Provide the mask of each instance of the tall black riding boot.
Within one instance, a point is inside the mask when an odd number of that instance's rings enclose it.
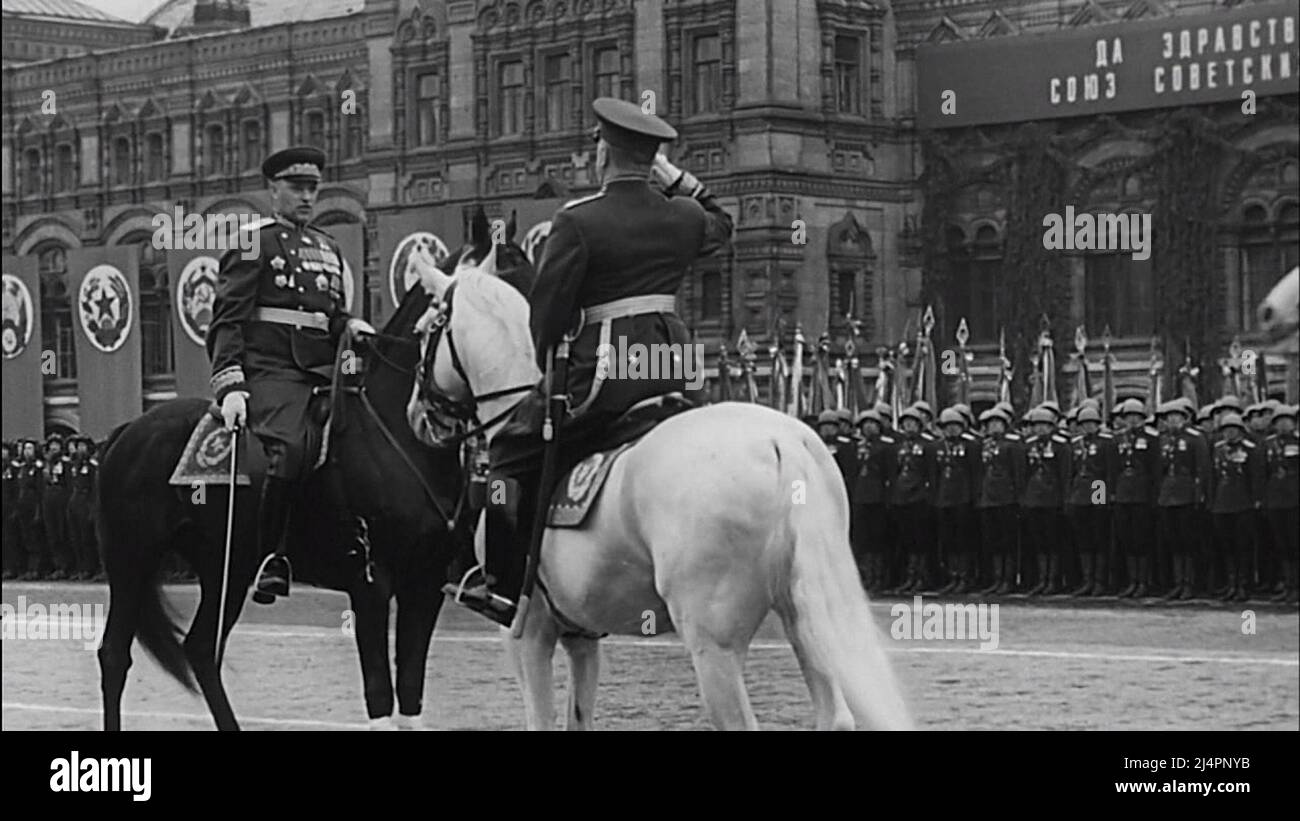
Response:
[[[291,570],[284,543],[292,493],[295,486],[288,480],[268,475],[263,481],[258,512],[258,551],[264,558],[258,572],[253,601],[259,604],[273,604],[276,596],[289,596]]]

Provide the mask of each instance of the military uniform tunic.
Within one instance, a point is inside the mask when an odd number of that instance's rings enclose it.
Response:
[[[1276,433],[1265,441],[1266,481],[1264,504],[1277,549],[1283,561],[1290,562],[1300,561],[1300,437],[1294,432],[1285,434]]]
[[[240,250],[230,250],[222,258],[207,346],[212,365],[212,388],[218,403],[232,390],[248,390],[248,426],[261,440],[269,458],[268,475],[291,480],[301,478],[309,469],[319,447],[322,423],[311,417],[312,387],[329,384],[339,337],[347,323],[341,252],[333,239],[318,229],[300,226],[282,217],[257,222],[244,229],[260,231],[258,259],[244,260]],[[274,308],[318,314],[324,321],[326,328],[301,327],[258,319],[258,308]]]

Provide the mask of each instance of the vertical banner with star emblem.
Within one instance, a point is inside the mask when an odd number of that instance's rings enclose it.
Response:
[[[205,345],[207,332],[212,319],[221,251],[181,249],[167,252],[169,280],[173,284],[172,303],[172,340],[175,369],[176,391],[179,397],[209,397],[211,369]]]
[[[82,433],[100,439],[118,425],[133,419],[142,412],[142,372],[138,291],[138,247],[94,247],[74,249],[68,252],[68,266],[78,370],[79,413]]]
[[[411,253],[418,246],[424,245],[440,263],[450,253],[460,248],[463,241],[460,208],[421,208],[380,216],[378,227],[379,257],[378,282],[371,284],[375,300],[372,306],[372,324],[379,329],[390,318],[416,277],[409,265]]]
[[[3,358],[0,363],[3,386],[2,436],[6,441],[21,437],[41,438],[43,431],[43,385],[39,293],[38,259],[33,256],[20,257],[5,255],[3,259],[3,318],[0,329],[3,345]]]

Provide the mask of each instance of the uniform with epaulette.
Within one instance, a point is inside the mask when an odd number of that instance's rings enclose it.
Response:
[[[732,235],[732,219],[703,184],[690,173],[679,170],[658,153],[661,143],[676,140],[677,132],[663,120],[626,101],[602,97],[592,104],[598,121],[596,170],[602,175],[601,191],[565,204],[554,216],[530,296],[531,330],[539,365],[544,372],[553,349],[565,338],[571,339],[566,389],[573,406],[560,435],[558,475],[603,446],[614,422],[636,403],[660,395],[685,391],[691,375],[684,370],[647,379],[612,378],[609,374],[627,371],[626,363],[597,364],[625,338],[628,347],[673,345],[663,350],[682,350],[691,343],[690,332],[676,313],[675,294],[690,268],[700,259],[724,248]],[[537,494],[544,443],[541,437],[549,400],[541,383],[514,410],[490,444],[491,480],[504,482],[506,503],[486,507],[486,574],[443,587],[459,602],[503,623],[512,617],[522,578]]]
[[[1079,556],[1082,584],[1071,593],[1076,596],[1101,596],[1107,592],[1112,499],[1117,471],[1117,453],[1113,436],[1100,430],[1101,415],[1094,407],[1081,407],[1075,419],[1082,432],[1071,439],[1072,477],[1065,508],[1066,518],[1072,529]]]
[[[68,538],[76,563],[75,572],[78,577],[87,578],[92,577],[97,568],[97,554],[93,521],[93,496],[100,464],[93,454],[93,440],[85,436],[76,436],[69,440],[70,447],[83,442],[87,447],[85,452],[74,452],[70,459],[70,494],[68,504]]]
[[[1114,506],[1114,523],[1118,553],[1124,557],[1128,584],[1119,594],[1121,598],[1146,596],[1154,536],[1155,503],[1159,487],[1159,433],[1155,427],[1145,425],[1146,414],[1142,402],[1131,398],[1120,405],[1121,414],[1130,422],[1114,439],[1117,459],[1117,474],[1111,500]]]
[[[864,585],[869,593],[879,592],[886,584],[886,563],[889,555],[887,506],[893,469],[892,460],[897,442],[893,435],[865,430],[864,421],[874,421],[879,431],[885,427],[884,418],[874,409],[861,413],[857,422],[864,430],[863,438],[857,443],[856,473],[850,497],[852,501],[851,541]]]
[[[70,471],[68,455],[63,451],[64,441],[58,434],[51,434],[46,440],[44,488],[41,504],[41,516],[44,539],[44,555],[43,564],[49,572],[49,579],[60,580],[67,576],[73,563],[67,533],[67,507],[70,494]]]
[[[1257,546],[1254,552],[1257,563],[1254,576],[1249,581],[1252,585],[1258,577],[1260,592],[1266,594],[1273,592],[1281,593],[1285,592],[1284,551],[1277,544],[1265,510],[1261,509],[1253,512],[1253,535]],[[1285,409],[1283,405],[1275,399],[1267,398],[1248,407],[1243,417],[1247,430],[1247,437],[1262,449],[1272,433],[1272,421],[1276,412]]]
[[[44,491],[45,463],[39,454],[35,440],[26,440],[19,445],[22,451],[16,471],[17,497],[15,516],[18,522],[25,560],[26,569],[20,576],[24,579],[36,579],[42,571],[43,535],[41,531],[41,503]]]
[[[899,423],[902,433],[897,437],[891,462],[890,492],[889,501],[894,520],[897,525],[898,541],[906,560],[903,583],[893,592],[900,593],[920,592],[927,582],[926,554],[928,550],[931,514],[932,459],[929,454],[933,445],[929,437],[920,427],[924,423],[921,414],[916,408],[909,408],[900,414]]]
[[[1208,444],[1200,431],[1186,424],[1192,415],[1190,403],[1177,399],[1161,404],[1156,416],[1166,419],[1168,426],[1160,435],[1160,481],[1157,499],[1162,543],[1170,556],[1173,573],[1173,584],[1165,598],[1192,599],[1196,583],[1196,550],[1199,543],[1197,512],[1205,503],[1210,481],[1210,454]]]
[[[1038,579],[1035,586],[1028,591],[1032,595],[1058,593],[1060,519],[1071,476],[1071,452],[1066,435],[1056,431],[1056,418],[1051,410],[1041,406],[1030,411],[1029,420],[1035,431],[1025,442],[1022,454],[1025,483],[1020,502],[1028,547],[1036,554]]]
[[[1212,475],[1209,505],[1219,546],[1223,553],[1227,579],[1227,590],[1223,596],[1223,600],[1242,601],[1247,600],[1246,583],[1252,567],[1251,554],[1254,511],[1262,506],[1265,478],[1264,448],[1246,435],[1245,425],[1239,415],[1229,414],[1220,423],[1221,438],[1215,443],[1212,453]]]
[[[3,446],[3,456],[0,460],[0,473],[2,477],[3,499],[0,505],[0,517],[3,527],[0,543],[2,552],[3,579],[7,580],[15,578],[21,571],[21,532],[16,516],[18,492],[18,475],[19,465],[13,447],[6,441]]]
[[[346,312],[343,260],[338,244],[326,233],[309,225],[315,189],[325,164],[325,153],[312,147],[293,147],[274,153],[263,162],[262,171],[276,197],[287,195],[297,201],[293,214],[278,212],[241,229],[257,232],[257,257],[246,260],[242,249],[233,249],[221,257],[212,319],[207,336],[207,348],[212,364],[211,389],[225,416],[232,393],[245,397],[248,429],[259,439],[268,460],[259,502],[258,525],[259,551],[266,557],[260,570],[253,601],[270,604],[276,595],[288,595],[290,568],[283,551],[291,497],[313,469],[321,447],[328,398],[317,394],[330,383],[339,340],[352,318]],[[327,482],[331,512],[344,522],[342,491],[338,482]]]
[[[1014,590],[1016,583],[1016,549],[1018,530],[1018,500],[1024,482],[1021,452],[1023,441],[1020,434],[1008,431],[1012,421],[1011,415],[998,406],[980,415],[980,422],[988,427],[994,420],[1002,422],[1002,430],[998,432],[989,431],[980,442],[980,468],[975,505],[980,519],[980,531],[984,552],[988,555],[992,577],[990,585],[981,592],[985,594],[1006,595]]]
[[[935,509],[938,541],[942,565],[948,574],[948,581],[937,593],[964,594],[977,584],[977,567],[973,553],[975,541],[973,506],[978,489],[980,451],[977,441],[965,431],[966,419],[956,408],[945,408],[937,419],[943,435],[929,450],[932,461],[930,472],[933,477],[932,503]]]
[[[1276,432],[1266,439],[1263,447],[1266,467],[1266,482],[1264,506],[1276,546],[1281,556],[1284,575],[1284,590],[1272,600],[1296,604],[1298,600],[1297,580],[1300,575],[1300,438],[1296,434],[1297,405],[1279,407],[1273,417],[1273,424]]]

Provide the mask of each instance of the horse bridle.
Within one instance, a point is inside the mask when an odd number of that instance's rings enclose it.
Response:
[[[475,395],[471,381],[463,366],[450,324],[454,302],[454,294],[458,282],[453,281],[448,287],[436,307],[429,329],[429,336],[424,356],[416,373],[419,395],[433,413],[450,418],[467,427],[463,431],[439,440],[436,446],[447,447],[457,445],[492,427],[511,413],[520,402],[515,402],[486,421],[479,419],[478,406],[480,402],[527,392],[534,388],[534,384],[523,384]],[[468,399],[454,399],[436,387],[435,366],[440,343],[446,338],[453,369],[466,385],[470,395]]]

